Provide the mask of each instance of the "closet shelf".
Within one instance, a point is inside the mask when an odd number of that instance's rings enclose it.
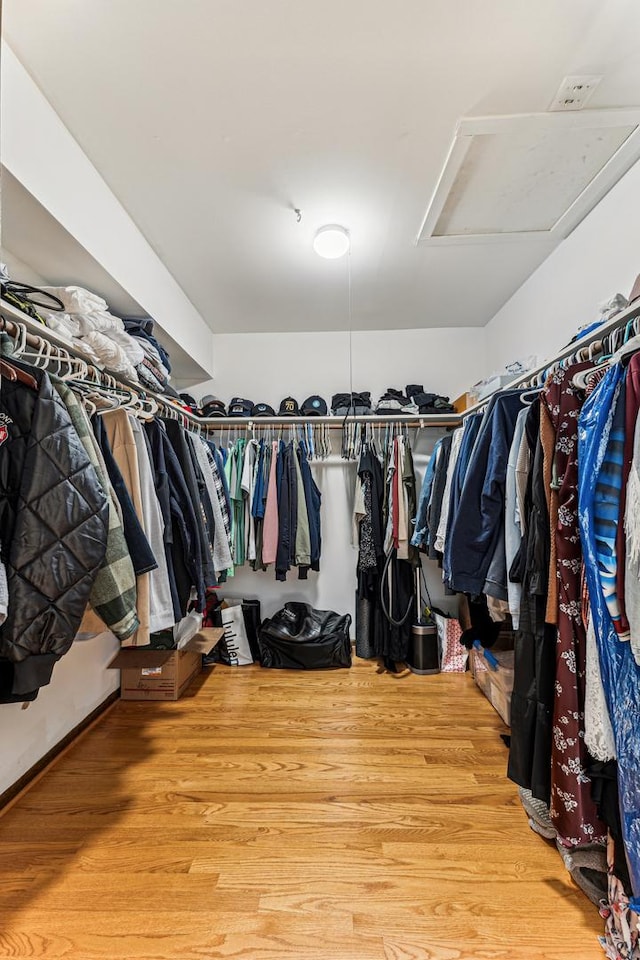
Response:
[[[346,418],[337,416],[231,417],[222,417],[203,418],[189,412],[172,401],[169,397],[150,390],[143,386],[107,369],[96,367],[100,371],[106,373],[128,389],[140,395],[154,399],[172,416],[187,420],[195,426],[211,430],[222,427],[251,428],[262,426],[284,426],[298,424],[325,424],[334,429],[342,429],[346,424],[365,423],[384,425],[390,423],[400,423],[412,428],[451,428],[460,426],[462,416],[455,414],[436,414],[428,415],[402,414],[350,416]],[[72,340],[60,335],[2,299],[0,303],[0,314],[9,320],[24,325],[27,331],[65,350],[72,356],[86,361],[86,357],[75,349]]]
[[[535,378],[564,359],[568,358],[579,350],[596,342],[640,315],[640,297],[618,313],[612,318],[584,337],[578,338],[567,345],[555,355],[545,360],[541,365],[518,376],[500,388],[499,392],[503,392],[517,387]],[[486,406],[494,393],[461,412],[461,417],[464,418]]]

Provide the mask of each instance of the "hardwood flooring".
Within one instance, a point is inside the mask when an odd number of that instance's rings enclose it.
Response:
[[[205,671],[177,704],[120,702],[0,818],[0,957],[80,960],[515,960],[595,960],[603,955],[596,939],[603,926],[597,911],[573,884],[554,848],[530,831],[513,785],[505,778],[507,752],[499,736],[503,724],[467,674],[395,678],[377,675],[373,664],[357,660],[352,671],[310,674],[221,667]]]

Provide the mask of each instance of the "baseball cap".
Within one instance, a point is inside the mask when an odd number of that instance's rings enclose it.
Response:
[[[247,417],[251,416],[252,410],[254,405],[252,401],[238,397],[234,397],[229,404],[229,409],[228,413],[229,417]]]
[[[279,412],[279,416],[299,416],[300,412],[297,401],[291,397],[287,397],[281,401]]]
[[[223,402],[217,398],[211,395],[208,395],[203,397],[200,403],[200,407],[203,417],[207,418],[216,417],[226,417],[226,410]]]
[[[319,396],[313,395],[306,399],[303,403],[301,409],[302,414],[306,416],[326,416],[328,411],[326,401]]]
[[[276,416],[274,409],[269,405],[265,403],[259,403],[254,405],[251,411],[251,417],[265,417],[267,416],[272,417]]]

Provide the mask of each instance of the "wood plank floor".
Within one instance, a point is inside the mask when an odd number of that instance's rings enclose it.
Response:
[[[395,678],[377,675],[374,665],[358,660],[351,671],[309,674],[220,667],[204,672],[179,703],[120,703],[0,819],[0,957],[93,960],[469,960],[593,960],[603,957],[596,939],[603,925],[596,910],[570,880],[555,849],[530,831],[513,785],[505,779],[507,752],[499,736],[504,726],[467,674]]]

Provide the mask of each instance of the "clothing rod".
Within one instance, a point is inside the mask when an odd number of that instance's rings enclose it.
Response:
[[[521,384],[526,382],[585,347],[602,339],[610,333],[619,328],[626,325],[628,321],[640,316],[640,297],[609,320],[587,335],[573,341],[556,354],[537,367],[519,375],[500,388],[495,393],[517,388]],[[494,394],[492,394],[462,412],[461,416],[464,418],[486,406]]]
[[[241,417],[231,417],[195,418],[200,425],[227,427],[232,426],[258,428],[262,426],[286,425],[327,425],[332,429],[341,429],[348,424],[361,423],[377,424],[382,425],[389,423],[400,424],[411,427],[425,428],[430,427],[456,427],[460,425],[460,416],[448,414],[444,415],[425,415],[421,417],[414,415],[366,415],[345,417],[341,416],[306,416],[260,417],[251,418]]]

